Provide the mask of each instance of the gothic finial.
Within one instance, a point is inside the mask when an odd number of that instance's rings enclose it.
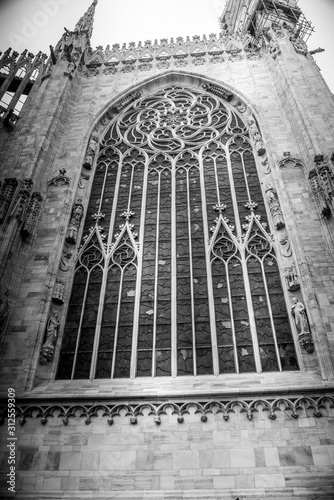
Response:
[[[91,37],[92,33],[94,20],[95,8],[97,4],[97,0],[94,0],[92,4],[88,9],[85,14],[81,17],[78,23],[76,24],[75,31],[80,32],[86,31],[88,34],[89,38]]]

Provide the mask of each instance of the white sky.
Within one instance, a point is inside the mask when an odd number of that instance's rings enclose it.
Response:
[[[99,0],[96,10],[92,47],[111,45],[115,43],[134,42],[181,36],[188,36],[218,33],[218,17],[221,13],[225,4],[225,0]],[[50,44],[55,45],[62,35],[64,26],[72,30],[76,23],[92,2],[92,0],[0,0],[0,50],[4,52],[9,46],[20,52],[26,48],[35,54],[40,50],[47,53]],[[332,26],[334,18],[334,0],[299,0],[299,6],[315,27],[315,32],[309,40],[308,45],[311,50],[320,47],[324,48],[325,52],[315,55],[315,59],[333,93],[334,91],[334,31]]]

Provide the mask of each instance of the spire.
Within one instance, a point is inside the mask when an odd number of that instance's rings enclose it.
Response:
[[[91,37],[92,33],[94,20],[95,8],[98,2],[97,0],[94,0],[92,4],[88,9],[86,12],[80,19],[76,25],[75,30],[76,31],[80,33],[86,31],[88,35],[89,39]]]

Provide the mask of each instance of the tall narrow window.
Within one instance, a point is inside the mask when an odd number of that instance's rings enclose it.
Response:
[[[280,279],[274,244],[267,231],[268,222],[248,129],[236,111],[225,102],[203,90],[177,87],[168,87],[131,104],[115,118],[105,134],[97,162],[84,228],[82,246],[78,256],[60,356],[57,377],[61,379],[184,376],[290,370],[298,369],[293,340]]]

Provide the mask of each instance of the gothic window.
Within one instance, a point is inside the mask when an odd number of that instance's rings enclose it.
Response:
[[[178,87],[171,87],[138,99],[115,118],[104,137],[98,157],[84,228],[82,243],[77,260],[57,374],[58,379],[147,377],[197,375],[294,370],[298,368],[274,245],[268,231],[268,222],[248,128],[233,108],[209,92]]]

